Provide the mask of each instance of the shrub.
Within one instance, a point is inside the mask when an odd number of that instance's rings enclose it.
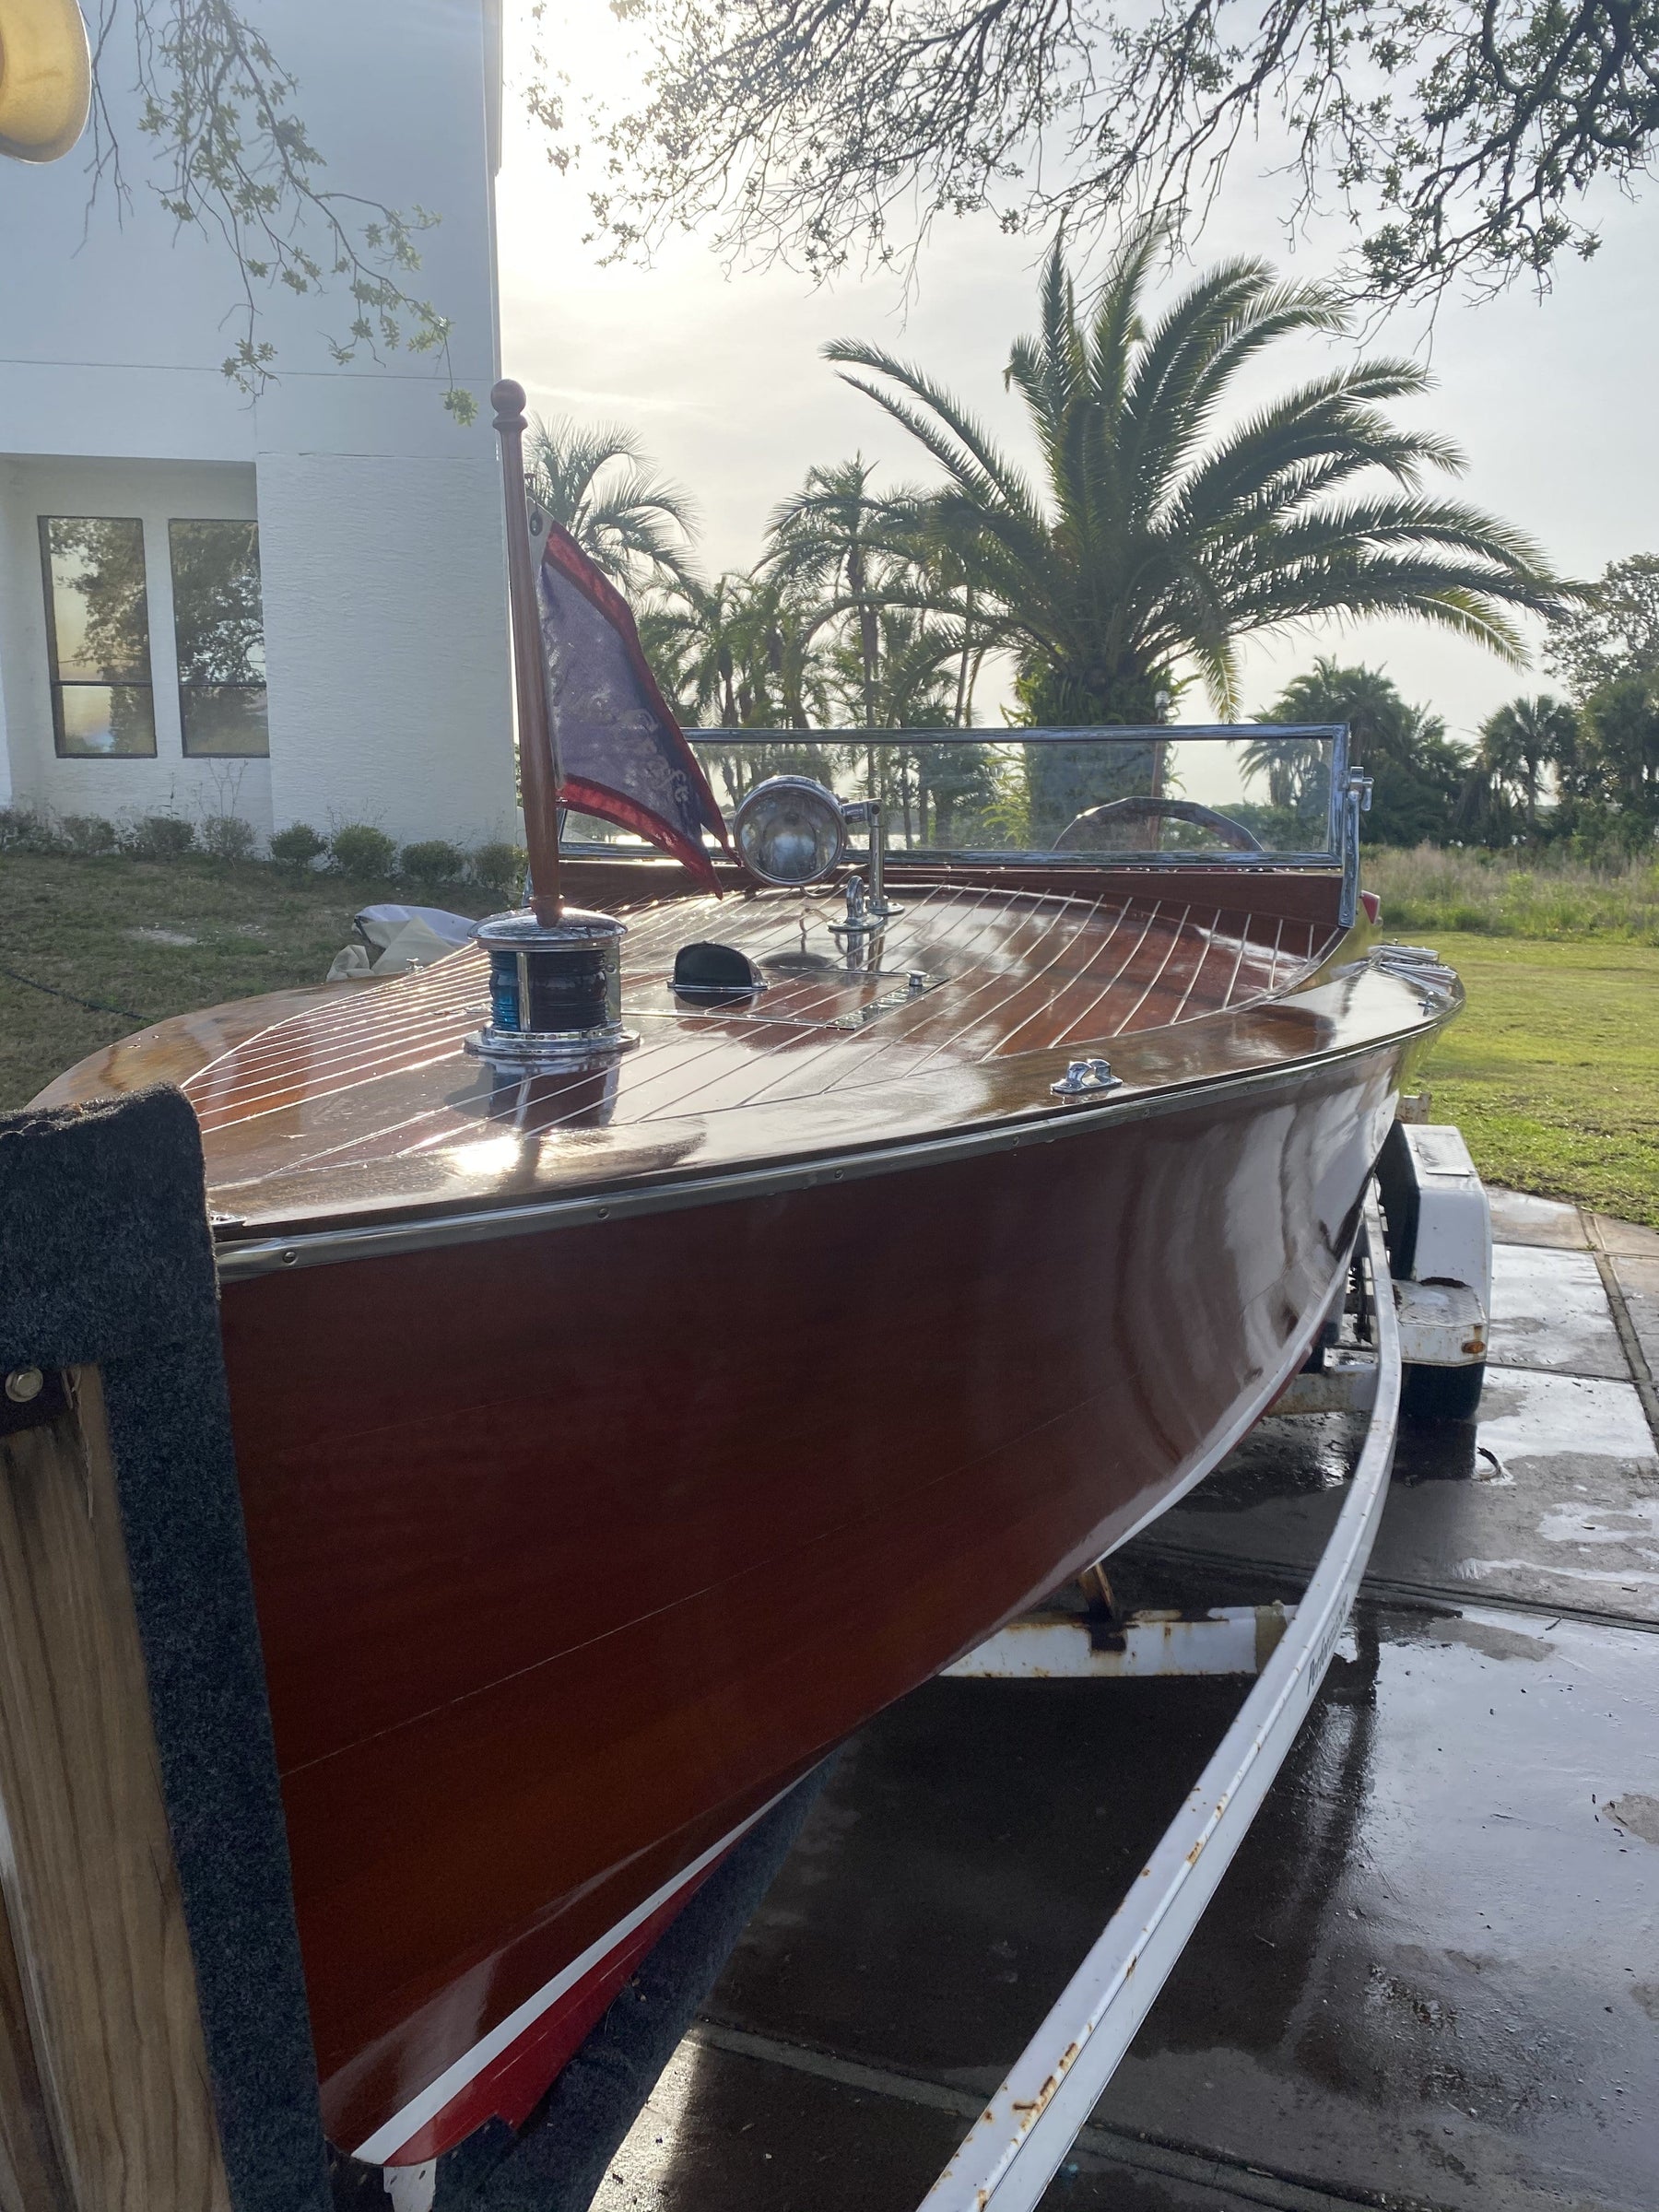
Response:
[[[252,856],[257,840],[252,825],[236,814],[223,813],[205,817],[200,833],[202,847],[213,858],[225,862],[244,861]]]
[[[280,866],[297,873],[307,870],[329,850],[328,840],[308,824],[297,822],[271,835],[268,848],[271,859]]]
[[[385,878],[392,875],[396,853],[395,842],[380,829],[365,824],[346,824],[335,830],[328,846],[335,868],[350,877]]]
[[[63,850],[63,841],[49,818],[25,807],[0,807],[0,851],[50,853]]]
[[[430,840],[413,843],[404,848],[400,863],[400,874],[418,888],[429,892],[460,880],[465,866],[465,854],[453,843],[441,840]]]
[[[140,818],[128,828],[122,841],[125,851],[134,857],[158,861],[175,860],[193,850],[197,842],[194,826],[186,819],[171,814],[152,814]]]
[[[68,850],[78,854],[96,854],[114,852],[120,841],[117,825],[108,818],[93,815],[71,815],[59,818],[58,830]]]
[[[515,900],[522,893],[527,865],[527,854],[524,848],[508,841],[498,841],[483,843],[472,853],[468,864],[471,878],[482,888],[508,901]]]

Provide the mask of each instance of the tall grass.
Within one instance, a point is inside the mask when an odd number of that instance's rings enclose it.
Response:
[[[1376,847],[1362,853],[1361,882],[1381,896],[1385,928],[1460,930],[1543,939],[1594,938],[1659,945],[1659,864],[1645,861],[1595,865],[1537,853],[1513,854],[1422,844],[1411,850]]]

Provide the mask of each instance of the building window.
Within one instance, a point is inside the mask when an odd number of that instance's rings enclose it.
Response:
[[[60,756],[91,758],[153,756],[156,750],[142,522],[135,519],[41,517],[40,528],[45,584],[56,750]]]
[[[257,524],[246,521],[174,520],[169,524],[183,753],[187,756],[266,756],[269,750]]]

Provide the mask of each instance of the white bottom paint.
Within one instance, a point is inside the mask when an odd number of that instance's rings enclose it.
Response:
[[[787,1789],[777,1794],[654,1891],[510,2015],[355,2149],[354,2156],[364,2163],[383,2165],[563,1996],[588,1977],[625,1940],[713,1863],[787,1794]]]

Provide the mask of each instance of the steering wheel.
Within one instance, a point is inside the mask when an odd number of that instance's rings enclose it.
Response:
[[[1168,817],[1210,829],[1229,850],[1260,853],[1264,849],[1256,836],[1242,824],[1200,803],[1178,798],[1130,795],[1102,804],[1077,815],[1054,841],[1053,851],[1100,849],[1102,830],[1107,833],[1103,849],[1128,849],[1111,841],[1111,830],[1138,822]]]

